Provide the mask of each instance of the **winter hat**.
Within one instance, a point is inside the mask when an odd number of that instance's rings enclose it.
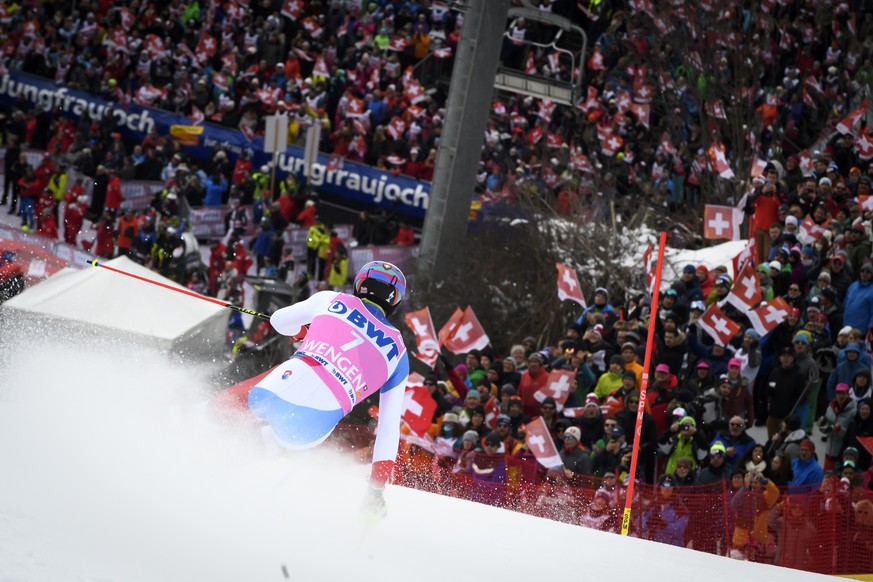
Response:
[[[755,329],[750,327],[751,328],[747,328],[744,332],[744,335],[748,335],[753,338],[753,339],[758,340],[760,339],[760,335]]]
[[[809,340],[808,333],[803,331],[799,331],[801,332],[796,333],[793,339],[794,342],[801,342],[809,346]]]
[[[610,437],[613,438],[618,438],[626,435],[624,430],[620,425],[616,425],[611,429],[610,433]]]
[[[672,415],[672,416],[678,420],[680,420],[686,416],[687,416],[687,410],[681,407],[678,407],[673,410]]]
[[[738,358],[731,358],[728,363],[728,367],[735,367],[742,368],[743,362]]]
[[[452,412],[446,412],[442,418],[442,423],[456,423],[460,421],[458,415]]]
[[[462,363],[454,367],[455,372],[457,372],[462,378],[466,378],[468,370],[466,365]]]
[[[730,384],[730,378],[727,374],[723,374],[719,376],[718,384],[726,384],[724,383]]]
[[[545,397],[541,403],[541,406],[549,405],[553,406],[557,406],[556,402],[554,398],[550,396],[546,397]]]
[[[584,406],[587,407],[590,405],[592,405],[599,408],[599,400],[595,393],[590,393],[586,396]]]
[[[705,303],[700,300],[696,300],[691,303],[690,308],[693,312],[695,310],[703,312],[706,311]]]
[[[496,425],[500,425],[501,423],[510,424],[511,424],[511,419],[508,415],[504,414],[501,414],[497,417],[496,421]]]
[[[498,446],[501,444],[502,440],[501,436],[495,431],[491,431],[485,436],[483,440],[485,445]]]
[[[501,386],[501,395],[504,394],[511,396],[516,396],[517,392],[516,388],[512,384],[508,383]]]
[[[779,261],[775,260],[769,262],[769,269],[774,270],[778,272],[782,270],[782,265]]]
[[[708,362],[704,360],[702,360],[697,363],[696,368],[700,369],[701,368],[707,369],[711,367],[710,366]]]
[[[622,366],[624,365],[624,361],[620,355],[613,355],[610,359],[610,365],[615,364]]]
[[[479,434],[475,431],[469,430],[463,433],[462,440],[469,440],[477,444],[479,439]]]
[[[724,456],[726,453],[726,449],[724,445],[721,441],[717,441],[710,447],[709,454],[712,455],[720,454]]]
[[[581,430],[575,426],[571,426],[564,431],[564,437],[574,437],[577,441],[581,440]]]
[[[766,274],[770,273],[769,272],[769,263],[767,262],[762,262],[757,266],[757,270],[761,271]]]
[[[839,393],[842,392],[849,392],[849,385],[845,383],[838,383],[835,388],[835,392]]]
[[[831,287],[827,287],[821,291],[821,296],[825,297],[832,303],[836,303],[837,298],[836,293]]]
[[[687,273],[694,274],[696,273],[696,269],[694,265],[690,264],[686,264],[683,268],[683,273]]]
[[[666,474],[661,476],[659,480],[659,486],[670,487],[674,485],[674,480],[671,474]]]
[[[474,398],[481,401],[481,395],[478,390],[474,389],[472,389],[468,391],[466,398]]]
[[[630,370],[625,370],[623,374],[622,373],[622,378],[629,377],[636,379],[636,375],[634,371]]]
[[[846,326],[839,330],[838,336],[844,335],[848,335],[852,331],[852,327],[850,326]]]
[[[608,290],[602,287],[597,287],[595,290],[594,294],[596,295],[601,294],[606,298],[608,299]]]
[[[809,450],[813,452],[815,451],[815,447],[814,443],[810,440],[806,439],[800,442],[799,446],[800,448]]]
[[[655,369],[655,372],[661,372],[669,374],[670,373],[670,369],[668,365],[661,363],[663,364],[658,364]]]
[[[785,226],[789,225],[798,226],[798,220],[795,216],[791,215],[790,215],[786,217],[785,222]]]
[[[822,271],[818,276],[818,280],[823,280],[830,284],[831,281],[831,277],[830,273],[826,271]]]
[[[854,447],[848,447],[842,452],[842,457],[844,461],[848,458],[857,459],[859,455],[858,449]]]
[[[507,407],[511,407],[514,405],[518,405],[516,406],[522,407],[522,401],[520,397],[516,396],[511,396],[507,404]]]

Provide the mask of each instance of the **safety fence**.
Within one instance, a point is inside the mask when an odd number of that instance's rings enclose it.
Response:
[[[681,486],[661,487],[638,483],[635,488],[629,535],[715,554],[825,574],[863,574],[873,572],[873,491],[858,483],[853,486],[833,478],[824,482],[817,491],[806,494],[789,494],[774,487],[768,493],[765,485],[753,491],[734,491],[729,480],[706,486]],[[411,488],[473,501],[571,524],[619,533],[626,489],[620,480],[584,476],[566,477],[561,471],[545,471],[530,455],[487,455],[479,453],[458,458],[436,455],[412,447],[401,451],[395,473],[395,483]]]

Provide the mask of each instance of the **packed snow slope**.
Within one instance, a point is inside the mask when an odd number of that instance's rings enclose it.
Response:
[[[0,580],[7,582],[79,581],[90,582],[235,582],[373,580],[378,582],[482,579],[521,580],[549,572],[595,580],[613,579],[617,572],[641,580],[667,580],[704,574],[709,582],[747,580],[804,582],[823,578],[816,575],[736,561],[634,539],[628,539],[466,502],[394,487],[386,492],[390,516],[373,527],[360,518],[367,468],[326,447],[299,454],[270,456],[256,437],[207,422],[198,405],[215,387],[206,385],[207,369],[176,365],[157,355],[121,344],[100,342],[99,336],[57,337],[48,330],[25,329],[16,321],[3,317],[0,321],[0,557]]]

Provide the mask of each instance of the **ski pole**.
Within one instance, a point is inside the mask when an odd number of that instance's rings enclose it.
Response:
[[[86,259],[85,262],[96,268],[97,267],[141,281],[148,283],[198,299],[210,302],[236,311],[254,316],[263,319],[270,320],[270,315],[241,307],[232,304],[215,298],[210,297],[185,289],[175,287],[128,272],[114,268],[98,262],[96,259],[92,261]]]

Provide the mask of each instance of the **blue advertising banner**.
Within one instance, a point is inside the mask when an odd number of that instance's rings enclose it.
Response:
[[[129,140],[141,141],[154,126],[162,135],[169,135],[171,125],[190,125],[188,118],[157,109],[148,108],[132,103],[126,107],[106,100],[86,92],[60,86],[46,79],[14,71],[0,77],[0,103],[8,104],[23,99],[32,104],[78,118],[84,113],[101,120],[108,111],[114,117],[123,136]],[[342,168],[332,169],[327,168],[328,155],[319,154],[318,161],[313,167],[310,185],[323,192],[356,201],[375,205],[412,216],[423,217],[428,207],[430,183],[403,176],[399,176],[368,166],[344,160]],[[241,131],[206,123],[196,146],[185,146],[185,152],[195,157],[207,158],[219,142],[233,158],[245,150],[251,152],[254,167],[270,163],[273,157],[263,151],[263,139],[259,136],[249,141]],[[277,156],[277,175],[283,177],[289,172],[300,174],[304,164],[302,148],[289,147]]]

